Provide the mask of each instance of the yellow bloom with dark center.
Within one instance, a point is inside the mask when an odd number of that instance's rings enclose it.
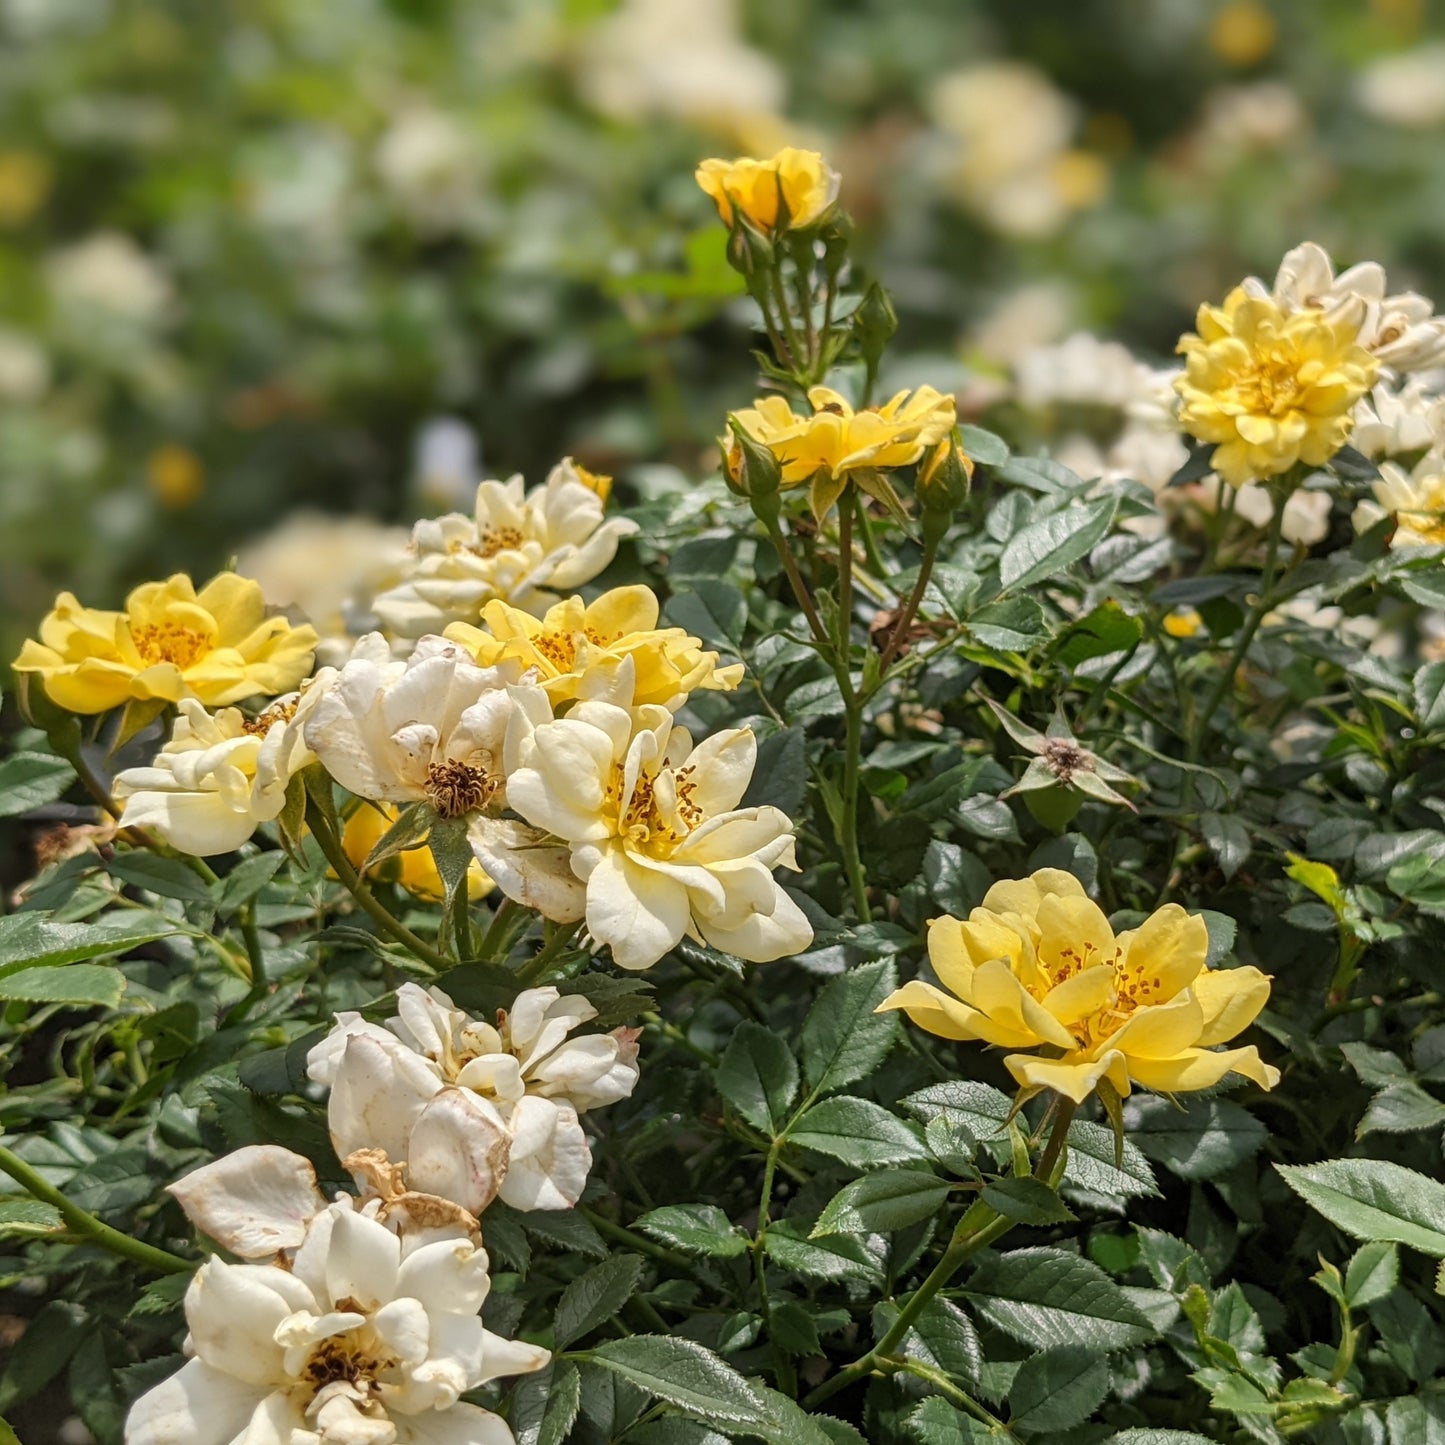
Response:
[[[713,201],[724,224],[731,226],[738,211],[755,228],[764,233],[809,227],[821,219],[836,201],[840,179],[819,153],[786,147],[769,159],[740,158],[735,160],[707,159],[695,171],[698,184]]]
[[[1180,423],[1193,437],[1215,445],[1213,468],[1234,487],[1287,472],[1298,463],[1321,467],[1345,445],[1352,428],[1351,409],[1374,382],[1379,362],[1357,341],[1365,305],[1358,297],[1327,310],[1305,309],[1287,315],[1273,300],[1236,288],[1221,307],[1201,306],[1197,320],[1198,332],[1184,335],[1177,349],[1186,356],[1186,368],[1173,385],[1181,398]]]
[[[1267,1089],[1279,1081],[1279,1071],[1261,1060],[1255,1046],[1218,1050],[1253,1021],[1269,997],[1270,979],[1254,967],[1207,969],[1208,933],[1203,919],[1171,904],[1157,910],[1136,929],[1117,934],[1072,874],[1045,868],[1022,880],[997,882],[965,922],[946,916],[929,923],[929,959],[943,987],[914,980],[886,999],[879,1010],[902,1009],[917,1026],[947,1039],[975,1040],[1012,1050],[1003,1060],[1013,1077],[1026,1088],[1047,1088],[1080,1103],[1106,1079],[1121,1096],[1137,1085],[1169,1094],[1208,1088],[1234,1072]]]
[[[447,893],[429,846],[423,842],[387,858],[371,870],[371,876],[395,882],[409,893],[427,900],[442,901]],[[342,839],[343,851],[354,868],[360,870],[372,849],[398,817],[400,811],[395,805],[361,803],[346,819]],[[485,897],[495,885],[474,859],[469,866],[467,876],[467,895],[472,901]]]
[[[660,610],[657,596],[647,587],[638,585],[611,589],[589,604],[576,596],[551,606],[540,619],[497,599],[485,604],[482,627],[457,622],[448,627],[444,636],[465,648],[480,665],[489,667],[513,658],[536,671],[554,706],[599,692],[625,658],[631,658],[636,682],[631,705],[659,704],[676,708],[696,689],[733,690],[745,671],[741,664],[718,666],[719,653],[703,650],[700,641],[680,628],[657,628]]]
[[[177,574],[165,581],[144,584],[131,592],[122,613],[85,608],[68,592],[60,594],[54,608],[41,624],[39,640],[28,639],[12,665],[16,672],[37,674],[51,700],[72,713],[97,714],[133,701],[174,702],[190,696],[213,708],[252,697],[292,691],[310,672],[318,634],[308,625],[294,626],[283,617],[269,615],[258,583],[224,572],[197,591],[188,575]]]

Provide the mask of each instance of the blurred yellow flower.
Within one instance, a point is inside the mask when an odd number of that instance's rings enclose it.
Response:
[[[445,899],[445,888],[429,845],[421,843],[393,855],[370,870],[370,876],[396,883],[414,896],[433,901]],[[371,850],[398,818],[400,810],[396,805],[361,802],[346,819],[342,839],[343,851],[353,867],[359,871]],[[493,890],[494,884],[474,859],[468,868],[467,887],[469,899],[478,900]]]
[[[53,179],[52,167],[41,154],[25,150],[0,150],[0,226],[18,226],[24,224],[43,205],[49,194]]]
[[[579,697],[601,695],[623,659],[631,656],[635,673],[635,689],[629,705],[659,704],[676,709],[694,689],[733,690],[744,675],[742,664],[718,667],[718,653],[703,651],[699,640],[678,628],[657,629],[660,603],[650,588],[638,585],[612,589],[587,605],[577,596],[551,606],[541,619],[497,599],[483,607],[483,627],[458,622],[448,627],[444,636],[465,648],[481,666],[491,667],[511,658],[536,671],[554,706]]]
[[[175,444],[165,444],[151,454],[146,465],[147,482],[152,493],[162,506],[176,510],[184,509],[194,503],[204,491],[205,473],[201,459],[188,448]]]
[[[879,1010],[902,1009],[917,1026],[947,1039],[980,1041],[1013,1050],[1003,1062],[1021,1086],[1054,1090],[1079,1104],[1106,1079],[1121,1096],[1137,1085],[1171,1094],[1210,1087],[1232,1072],[1270,1089],[1279,1081],[1279,1070],[1262,1062],[1254,1046],[1217,1051],[1211,1046],[1229,1041],[1252,1022],[1269,997],[1270,979],[1254,967],[1207,970],[1208,932],[1203,920],[1172,904],[1157,910],[1137,928],[1115,936],[1105,916],[1071,874],[1046,868],[1023,880],[996,882],[966,922],[945,916],[930,923],[928,956],[944,988],[913,980],[886,999]]]
[[[1192,608],[1175,608],[1164,617],[1162,624],[1165,633],[1177,639],[1187,639],[1198,635],[1203,627],[1203,620],[1199,612]]]
[[[1109,184],[1109,167],[1101,157],[1083,149],[1074,148],[1061,153],[1051,164],[1051,177],[1063,202],[1070,210],[1089,208],[1099,203],[1107,192]]]
[[[716,205],[722,221],[731,227],[736,210],[758,230],[771,235],[776,230],[802,229],[819,221],[835,202],[841,179],[818,152],[785,147],[770,159],[704,160],[695,173],[698,184]]]
[[[1173,385],[1181,398],[1180,422],[1186,432],[1215,446],[1213,469],[1233,487],[1281,474],[1299,463],[1322,466],[1347,442],[1352,426],[1351,408],[1374,382],[1379,362],[1356,341],[1365,315],[1364,303],[1354,297],[1327,310],[1305,309],[1287,315],[1271,298],[1251,296],[1241,287],[1232,291],[1222,307],[1201,306],[1197,320],[1198,333],[1185,334],[1178,345],[1187,365]]]
[[[188,576],[177,573],[166,581],[143,584],[129,595],[123,613],[83,608],[71,592],[62,593],[41,625],[39,640],[28,639],[12,666],[16,672],[38,674],[48,696],[59,706],[80,714],[100,713],[137,699],[173,703],[190,696],[210,706],[222,706],[261,694],[273,695],[292,690],[310,672],[318,634],[309,626],[293,626],[282,616],[268,616],[260,586],[232,573],[221,573],[198,592]]]
[[[1241,69],[1255,65],[1265,58],[1275,46],[1278,25],[1270,11],[1256,0],[1230,0],[1213,17],[1207,33],[1209,48],[1227,64]]]

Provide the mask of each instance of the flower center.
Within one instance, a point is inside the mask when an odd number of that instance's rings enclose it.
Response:
[[[519,550],[526,540],[522,531],[514,527],[493,528],[480,531],[478,544],[472,546],[467,549],[482,559],[490,559],[505,550]]]
[[[398,1360],[383,1353],[375,1331],[367,1324],[356,1329],[328,1337],[317,1344],[301,1370],[300,1378],[319,1396],[329,1385],[348,1384],[357,1397],[373,1396],[379,1391],[380,1377],[397,1366]],[[365,1308],[351,1297],[336,1302],[336,1311],[364,1314]]]
[[[533,641],[533,645],[537,652],[556,668],[560,674],[572,670],[576,660],[577,646],[575,638],[570,634],[557,632],[539,634]]]
[[[1042,755],[1048,767],[1062,780],[1068,782],[1076,772],[1092,771],[1092,759],[1089,753],[1071,740],[1059,738],[1049,738],[1044,740]]]
[[[667,854],[705,819],[704,809],[695,799],[694,766],[685,765],[671,773],[676,799],[671,818],[666,817],[656,794],[658,775],[639,775],[625,813],[619,819],[619,834],[636,848],[656,856]],[[608,790],[608,799],[615,807],[620,799],[623,775],[619,767]]]
[[[496,783],[485,768],[456,759],[429,765],[425,787],[428,800],[443,818],[456,818],[483,806],[496,790]]]
[[[242,731],[247,734],[264,736],[275,723],[288,722],[294,717],[298,705],[297,700],[283,703],[276,703],[265,709],[254,717],[243,720]]]
[[[156,623],[131,628],[132,637],[139,654],[148,665],[170,663],[183,670],[193,665],[210,650],[210,640],[202,633],[173,622]]]
[[[1238,397],[1250,413],[1281,417],[1296,408],[1307,387],[1301,383],[1299,375],[1300,358],[1289,349],[1263,350],[1242,373],[1238,383]]]

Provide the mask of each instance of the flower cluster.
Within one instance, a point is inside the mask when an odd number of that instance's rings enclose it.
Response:
[[[1170,1094],[1206,1088],[1235,1072],[1268,1089],[1278,1082],[1279,1070],[1262,1062],[1254,1046],[1217,1050],[1254,1021],[1269,996],[1270,979],[1254,967],[1214,970],[1205,967],[1210,940],[1204,920],[1171,903],[1155,911],[1137,928],[1117,934],[1073,874],[1044,868],[1027,879],[995,883],[966,921],[943,916],[930,922],[929,959],[942,986],[914,980],[893,993],[879,1008],[903,1010],[916,1025],[947,1039],[976,1040],[1012,1050],[1003,1063],[1026,1090],[1051,1089],[1078,1104],[1105,1081],[1122,1097],[1136,1084]]]

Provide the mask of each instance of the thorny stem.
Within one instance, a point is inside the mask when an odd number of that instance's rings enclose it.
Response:
[[[160,1273],[183,1273],[194,1269],[194,1262],[130,1237],[106,1224],[73,1202],[7,1148],[0,1146],[0,1168],[20,1185],[34,1198],[55,1208],[73,1232],[106,1249]]]
[[[886,674],[888,668],[901,646],[925,596],[937,555],[938,541],[930,539],[925,546],[917,582],[902,609],[880,657],[879,668],[880,675]]]
[[[1006,1233],[1014,1223],[979,1199],[963,1215],[945,1252],[931,1273],[901,1308],[893,1324],[872,1349],[813,1391],[802,1403],[809,1410],[878,1369],[899,1369],[899,1365],[890,1361],[917,1318],[971,1256]],[[1077,1106],[1061,1097],[1054,1118],[1053,1129],[1034,1174],[1052,1185],[1052,1176],[1062,1156],[1068,1129]]]
[[[550,966],[572,941],[581,925],[580,921],[558,927],[533,958],[516,970],[515,979],[519,985],[530,986],[545,977]]]
[[[615,1222],[594,1209],[584,1205],[579,1205],[576,1212],[584,1218],[601,1234],[670,1266],[689,1272],[696,1268],[697,1262],[677,1251],[671,1250],[632,1230]]]
[[[346,856],[340,842],[321,809],[313,799],[308,798],[306,806],[307,825],[332,870],[360,906],[373,920],[383,933],[438,971],[445,971],[452,966],[450,960],[414,933],[384,907],[362,880]]]
[[[831,651],[831,641],[818,613],[810,591],[799,570],[779,524],[774,521],[767,524],[768,534],[781,561],[800,607],[807,619],[815,640],[819,647]]]

